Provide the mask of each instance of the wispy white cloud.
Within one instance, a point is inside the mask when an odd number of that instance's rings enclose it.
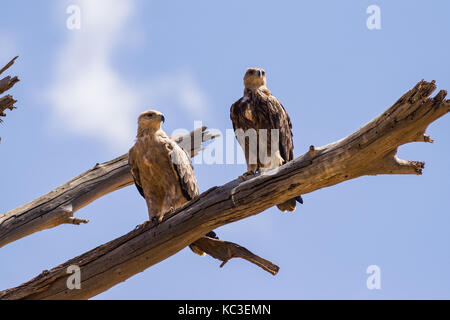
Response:
[[[156,78],[148,82],[146,85],[149,89],[146,95],[146,100],[152,105],[163,105],[166,103],[174,103],[186,111],[195,116],[204,116],[208,109],[209,100],[206,93],[202,89],[200,85],[191,71],[183,70],[178,70],[180,71],[171,72]]]
[[[80,135],[97,137],[114,149],[123,148],[129,145],[134,135],[134,127],[133,110],[137,109],[140,103],[138,93],[120,74],[115,68],[112,61],[114,50],[126,36],[126,26],[134,11],[134,2],[117,0],[84,0],[78,2],[81,12],[81,30],[67,30],[67,39],[60,50],[54,72],[54,78],[48,92],[51,107],[54,112],[54,119],[61,128]]]
[[[204,116],[208,105],[208,99],[192,72],[187,70],[171,70],[159,76],[149,76],[148,80],[139,80],[140,84],[129,84],[113,63],[114,53],[118,46],[127,42],[130,33],[129,24],[135,12],[135,1],[111,0],[83,0],[77,2],[81,10],[81,30],[67,30],[67,40],[60,49],[54,71],[54,78],[48,90],[48,96],[55,124],[63,130],[76,134],[97,139],[106,144],[115,151],[124,150],[132,144],[135,134],[137,114],[150,106],[157,106],[163,110],[175,106],[196,116]]]

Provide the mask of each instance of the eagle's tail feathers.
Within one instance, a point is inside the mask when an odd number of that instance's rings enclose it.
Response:
[[[293,198],[281,204],[279,204],[277,205],[278,209],[282,211],[283,212],[287,212],[287,211],[291,212],[295,211],[296,207],[296,200],[297,199]]]

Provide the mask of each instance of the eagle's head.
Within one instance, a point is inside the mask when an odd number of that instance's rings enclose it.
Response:
[[[244,76],[244,84],[245,88],[252,89],[256,89],[261,87],[261,86],[265,87],[266,85],[266,73],[264,69],[260,68],[248,68]]]
[[[143,129],[148,129],[159,130],[161,127],[161,123],[165,121],[164,115],[160,112],[155,110],[149,110],[142,113],[141,113],[138,119],[138,128],[142,130]]]

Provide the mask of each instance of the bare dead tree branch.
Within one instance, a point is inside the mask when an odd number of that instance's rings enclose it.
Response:
[[[3,73],[13,65],[15,61],[18,57],[17,55],[16,57],[15,57],[3,67],[0,71],[0,76]]]
[[[230,242],[220,240],[207,237],[202,237],[192,244],[190,245],[197,247],[201,251],[205,252],[214,258],[222,261],[221,267],[223,267],[230,259],[235,258],[241,258],[246,260],[260,267],[273,275],[277,274],[280,268],[271,262],[260,257],[254,254],[245,248],[237,244]]]
[[[119,238],[98,247],[42,274],[21,286],[0,292],[0,299],[87,299],[100,293],[174,254],[203,236],[207,232],[216,228],[259,213],[266,209],[300,194],[305,194],[365,175],[392,174],[421,174],[424,166],[424,162],[401,160],[396,155],[398,147],[411,142],[432,142],[431,138],[425,134],[426,127],[437,119],[450,112],[450,100],[445,100],[446,92],[442,90],[435,97],[429,98],[436,87],[434,82],[420,81],[415,87],[400,98],[392,107],[351,135],[334,143],[318,148],[312,146],[308,152],[292,161],[277,169],[246,181],[235,180],[220,187],[215,187],[205,192],[173,213],[168,213],[160,224],[141,227]],[[66,270],[69,265],[76,265],[81,268],[82,282],[80,290],[68,290],[66,283],[68,276]],[[222,255],[216,254],[222,259]]]
[[[17,101],[13,99],[14,98],[10,95],[5,95],[7,96],[0,97],[0,117],[6,117],[5,111],[8,110],[12,110],[15,108],[14,105]],[[0,80],[0,94],[2,94],[13,87],[15,83],[16,83],[20,80],[16,77],[6,76],[5,78],[1,79]],[[4,67],[0,70],[0,75],[15,63],[13,62],[19,57],[15,57]],[[0,118],[0,122],[4,121]]]

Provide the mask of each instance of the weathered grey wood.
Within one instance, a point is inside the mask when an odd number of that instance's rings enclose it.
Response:
[[[400,98],[392,107],[351,135],[338,141],[319,148],[311,147],[308,152],[283,166],[266,174],[258,176],[246,181],[235,180],[220,187],[215,187],[202,194],[174,212],[166,215],[162,223],[155,225],[147,225],[96,248],[53,269],[42,273],[32,280],[18,287],[0,292],[1,299],[87,299],[100,293],[174,254],[199,238],[207,232],[223,225],[257,214],[270,207],[287,200],[299,194],[304,194],[364,175],[391,174],[421,174],[425,163],[398,159],[396,155],[397,148],[404,144],[417,141],[433,142],[425,133],[428,125],[450,111],[450,100],[445,100],[446,92],[441,90],[434,98],[428,98],[436,88],[434,82],[421,81],[415,87]],[[65,271],[69,265],[79,265],[82,276],[81,290],[69,290],[66,285],[68,275]]]
[[[0,247],[33,233],[63,224],[74,224],[87,223],[87,220],[74,217],[74,213],[95,200],[111,192],[133,184],[133,179],[128,164],[128,154],[124,154],[116,159],[97,165],[45,195],[22,206],[0,215]],[[188,153],[194,156],[201,150],[202,146],[189,143],[194,135],[200,135],[201,142],[206,142],[216,137],[208,132],[206,127],[199,128],[184,136],[173,137],[183,147],[188,147]]]

